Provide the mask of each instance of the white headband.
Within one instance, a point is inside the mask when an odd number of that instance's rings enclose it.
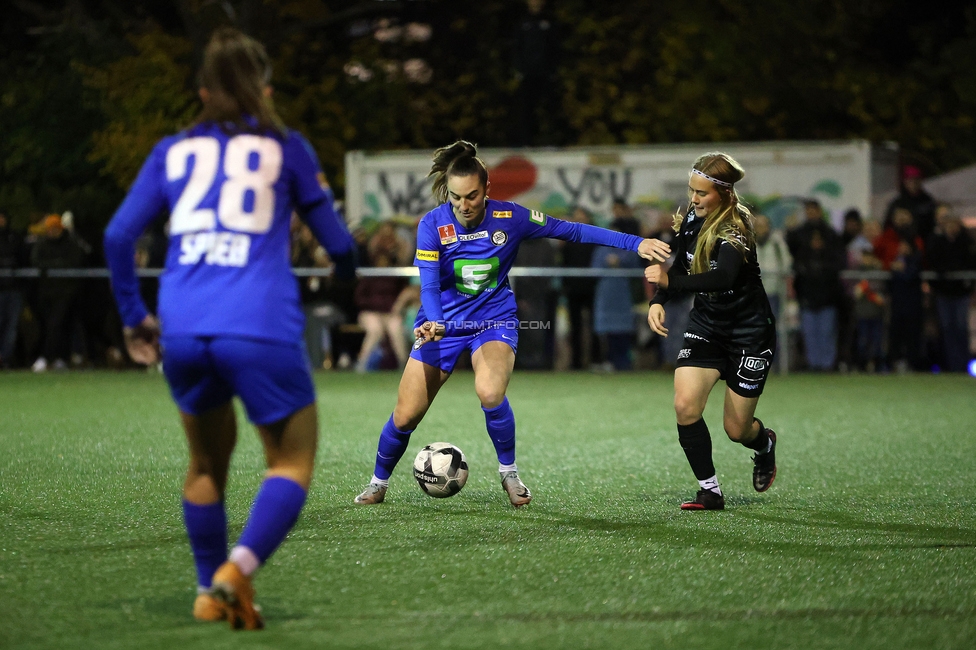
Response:
[[[734,184],[720,180],[708,175],[701,171],[693,168],[692,173],[696,174],[717,185],[730,188],[734,185]]]

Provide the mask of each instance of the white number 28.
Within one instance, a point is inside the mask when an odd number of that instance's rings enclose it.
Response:
[[[195,137],[180,141],[168,150],[166,158],[166,179],[171,182],[186,177],[190,155],[195,161],[190,177],[172,211],[170,222],[170,235],[214,230],[218,220],[226,229],[245,233],[262,234],[270,229],[274,211],[275,195],[273,186],[280,176],[282,161],[281,145],[276,139],[245,134],[233,137],[227,143],[223,158],[223,171],[226,177],[219,190],[217,210],[200,208],[200,203],[212,189],[220,162],[220,142],[214,137]],[[244,210],[247,191],[253,192],[253,208],[249,213]],[[256,155],[256,169],[251,169],[251,157]]]

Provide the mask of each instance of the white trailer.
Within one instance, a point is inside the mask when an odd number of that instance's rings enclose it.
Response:
[[[744,166],[748,175],[737,187],[752,204],[759,206],[780,226],[804,198],[816,198],[836,219],[848,208],[857,208],[864,216],[879,216],[883,209],[882,199],[898,187],[898,149],[893,143],[874,145],[864,140],[842,141],[677,144],[661,145],[578,147],[562,149],[482,149],[478,152],[490,168],[491,198],[513,201],[560,217],[575,205],[590,209],[600,223],[608,219],[614,199],[621,199],[632,205],[645,205],[670,212],[686,201],[687,174],[694,159],[703,152],[718,150],[728,152]],[[352,225],[402,216],[419,217],[435,206],[426,177],[431,161],[431,151],[349,152],[346,156],[346,212]]]

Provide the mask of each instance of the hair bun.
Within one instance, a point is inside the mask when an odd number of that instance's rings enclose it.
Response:
[[[477,156],[476,146],[470,142],[461,140],[456,143],[457,148],[456,152],[458,156],[465,155],[473,157]]]

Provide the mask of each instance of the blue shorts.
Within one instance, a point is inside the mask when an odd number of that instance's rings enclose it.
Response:
[[[197,416],[229,401],[235,395],[239,396],[251,421],[258,425],[272,424],[315,402],[316,397],[307,353],[303,345],[242,338],[173,336],[162,338],[163,368],[174,400],[182,412]]]
[[[518,343],[518,329],[488,328],[477,333],[468,335],[446,337],[438,341],[429,341],[418,350],[412,350],[410,357],[448,373],[452,372],[463,350],[467,349],[473,354],[476,350],[489,341],[501,341],[507,344],[516,352]]]

